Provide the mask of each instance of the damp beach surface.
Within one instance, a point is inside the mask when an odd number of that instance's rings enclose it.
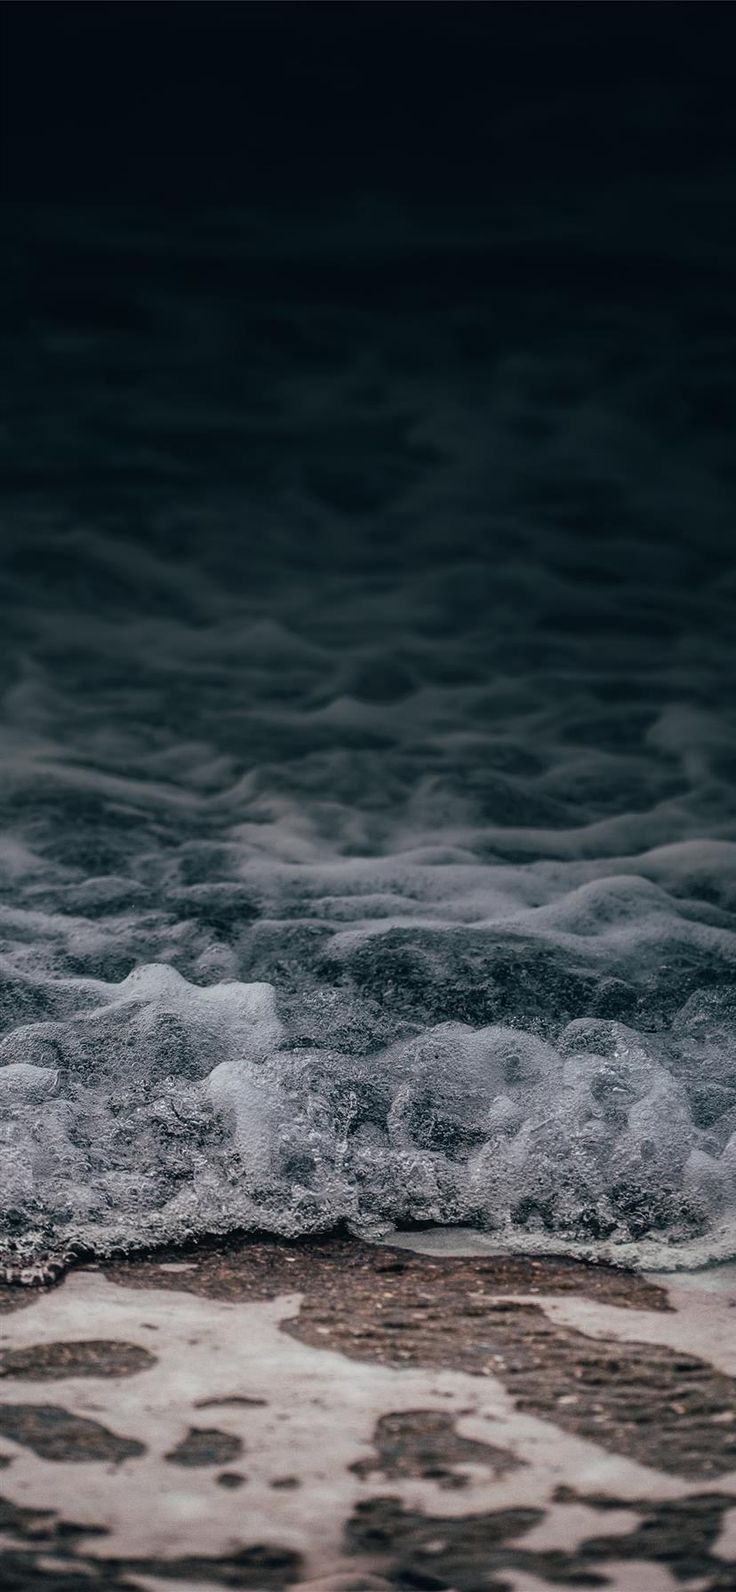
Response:
[[[78,1268],[46,1291],[7,1287],[0,1295],[0,1449],[4,1572],[11,1587],[66,1592],[77,1586],[210,1591],[220,1586],[365,1592],[421,1587],[472,1592],[590,1584],[621,1592],[684,1588],[727,1592],[736,1574],[736,1287],[727,1267],[683,1276],[649,1276],[557,1258],[455,1254],[456,1236],[431,1233],[380,1247],[349,1238],[291,1241],[247,1239]]]

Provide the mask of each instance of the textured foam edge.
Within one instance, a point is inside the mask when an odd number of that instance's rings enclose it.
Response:
[[[522,1255],[532,1259],[561,1257],[638,1272],[690,1273],[736,1261],[736,1222],[722,1223],[707,1239],[687,1240],[677,1244],[651,1240],[635,1243],[578,1242],[558,1236],[515,1233],[498,1234],[468,1227],[434,1226],[427,1229],[393,1229],[380,1234],[355,1234],[364,1243],[429,1251],[441,1255]],[[145,1255],[155,1260],[156,1252],[176,1248],[187,1252],[240,1240],[280,1243],[308,1244],[312,1239],[344,1236],[345,1226],[316,1227],[298,1234],[238,1226],[225,1222],[188,1236],[149,1232],[138,1241],[111,1233],[108,1242],[81,1240],[36,1260],[0,1254],[0,1283],[31,1288],[53,1285],[76,1266]],[[440,1237],[440,1245],[423,1244],[423,1235]]]

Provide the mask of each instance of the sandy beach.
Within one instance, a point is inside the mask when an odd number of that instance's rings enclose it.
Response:
[[[250,1240],[75,1269],[46,1291],[5,1286],[0,1297],[0,1443],[3,1588],[66,1592],[80,1587],[205,1592],[218,1587],[354,1592],[421,1588],[447,1592],[536,1592],[561,1585],[607,1587],[619,1592],[726,1592],[736,1577],[736,1356],[734,1268],[654,1278],[573,1261],[445,1253],[458,1239],[430,1232],[379,1247],[340,1237],[292,1243]]]

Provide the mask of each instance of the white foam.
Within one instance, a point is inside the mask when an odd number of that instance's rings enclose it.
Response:
[[[273,988],[264,983],[193,986],[171,968],[152,965],[107,988],[101,1005],[58,1023],[32,1024],[9,1035],[0,1049],[4,1141],[3,1196],[15,1220],[14,1248],[25,1259],[43,1244],[113,1246],[249,1224],[294,1234],[346,1220],[358,1230],[377,1232],[410,1219],[477,1223],[504,1244],[566,1240],[571,1247],[607,1245],[632,1254],[643,1239],[663,1247],[702,1240],[736,1209],[736,1137],[715,1124],[698,1129],[688,1100],[687,1051],[659,1038],[646,1045],[635,1031],[613,1020],[574,1020],[555,1043],[505,1025],[437,1024],[360,1059],[338,1048],[294,1049],[276,1012]],[[55,1056],[55,1069],[16,1056]]]

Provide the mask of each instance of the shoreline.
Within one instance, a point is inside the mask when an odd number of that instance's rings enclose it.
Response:
[[[555,1260],[640,1274],[660,1276],[697,1277],[714,1270],[736,1270],[736,1237],[731,1223],[722,1225],[712,1236],[710,1252],[702,1256],[698,1239],[669,1244],[653,1240],[618,1244],[569,1239],[552,1234],[498,1233],[460,1224],[449,1225],[426,1222],[395,1229],[379,1236],[353,1232],[347,1224],[295,1234],[236,1227],[193,1234],[183,1240],[163,1238],[131,1245],[122,1243],[105,1248],[79,1243],[36,1260],[0,1256],[0,1287],[52,1287],[67,1274],[84,1266],[104,1266],[121,1261],[155,1260],[157,1256],[196,1254],[216,1248],[222,1251],[252,1243],[302,1246],[346,1238],[369,1245],[402,1248],[428,1254],[442,1254],[453,1257],[479,1255],[489,1258],[524,1257],[531,1261]]]

